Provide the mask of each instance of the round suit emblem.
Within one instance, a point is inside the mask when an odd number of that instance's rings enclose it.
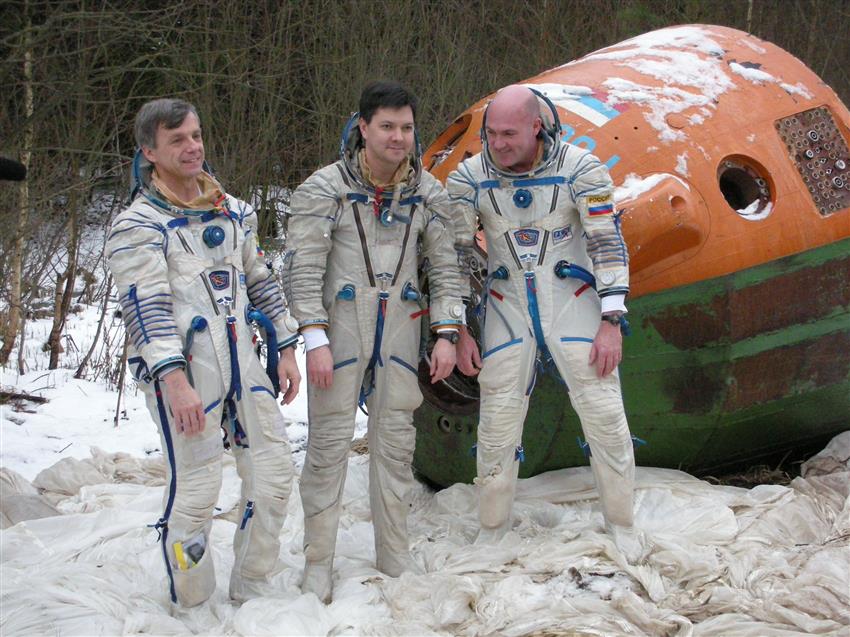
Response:
[[[532,202],[532,196],[531,192],[525,189],[520,189],[515,192],[513,196],[513,200],[516,206],[520,208],[526,208],[530,206]]]
[[[202,236],[204,242],[207,247],[213,248],[223,244],[225,237],[225,232],[220,226],[210,226],[205,228]]]

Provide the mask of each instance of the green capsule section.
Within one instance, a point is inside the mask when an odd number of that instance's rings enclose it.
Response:
[[[676,468],[698,475],[736,468],[823,445],[836,434],[850,428],[850,238],[808,251],[722,277],[635,298],[628,302],[632,334],[624,340],[624,359],[620,369],[624,401],[632,435],[646,444],[636,441],[637,465]],[[472,481],[475,475],[475,448],[478,410],[477,385],[457,375],[436,387],[421,381],[425,401],[413,419],[418,432],[413,466],[420,475],[439,486]],[[525,457],[520,469],[521,478],[550,470],[587,464],[580,425],[560,377],[540,376],[530,402],[523,434]]]

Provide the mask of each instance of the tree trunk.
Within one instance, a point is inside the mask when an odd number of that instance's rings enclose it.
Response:
[[[20,337],[18,349],[18,371],[20,375],[24,375],[26,372],[25,347],[26,325],[26,314],[22,314],[20,322]]]
[[[77,221],[77,211],[78,203],[77,198],[72,196],[70,213],[71,217],[69,225],[70,230],[67,247],[68,251],[68,263],[65,271],[57,282],[56,300],[53,324],[47,343],[50,350],[50,359],[48,368],[52,370],[58,368],[59,356],[63,350],[60,342],[67,316],[71,306],[76,278],[76,269],[77,253],[79,245],[79,225]],[[64,288],[60,294],[61,283],[64,283]],[[75,161],[72,165],[76,165]]]
[[[104,324],[108,306],[112,282],[111,273],[107,280],[100,317],[98,323],[95,334],[90,347],[77,369],[74,375],[75,380],[81,378],[88,364],[99,341],[100,336]]]
[[[115,414],[113,422],[115,428],[117,429],[121,411],[120,407],[124,389],[127,364],[129,340],[129,334],[125,333],[124,341],[120,363],[120,368],[118,382],[118,394]]]
[[[9,314],[3,333],[3,344],[0,350],[0,365],[6,365],[17,336],[23,313],[22,300],[22,266],[29,205],[29,196],[28,179],[21,182],[19,189],[19,201],[16,230],[11,259],[11,273]],[[29,172],[33,134],[33,106],[31,24],[29,13],[29,2],[24,2],[25,19],[24,44],[24,108],[26,119],[23,140],[23,149],[20,154],[21,162]]]
[[[63,350],[60,341],[72,300],[76,281],[77,260],[79,249],[82,214],[80,210],[90,197],[83,197],[84,180],[81,179],[80,153],[74,153],[70,165],[70,179],[72,186],[69,194],[68,209],[67,267],[63,276],[65,284],[60,303],[57,304],[52,327],[48,342],[50,357],[48,368],[52,370],[58,367],[60,354]],[[80,92],[76,97],[76,104],[73,134],[74,145],[82,148],[85,111],[84,102],[87,96]],[[88,71],[88,64],[80,64],[80,87],[85,85],[84,73]],[[84,36],[80,35],[78,39],[78,46],[82,49],[85,44],[82,40]],[[80,8],[85,9],[84,5]]]

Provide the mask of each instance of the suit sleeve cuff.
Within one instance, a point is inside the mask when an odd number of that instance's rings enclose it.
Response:
[[[304,339],[305,347],[306,351],[310,351],[313,349],[330,344],[325,329],[317,328],[319,327],[301,331]]]
[[[173,356],[157,363],[151,370],[151,375],[158,380],[160,380],[169,373],[177,369],[182,369],[186,367],[186,360],[181,356]]]
[[[626,312],[625,300],[626,296],[625,294],[613,294],[601,298],[601,313],[617,311]]]

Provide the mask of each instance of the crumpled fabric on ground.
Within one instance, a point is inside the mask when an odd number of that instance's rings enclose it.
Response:
[[[161,549],[149,524],[159,516],[161,488],[127,476],[127,483],[108,473],[98,485],[81,479],[74,493],[56,502],[63,515],[21,522],[0,532],[1,634],[136,634],[481,635],[517,636],[535,634],[785,637],[804,635],[844,636],[850,632],[850,472],[834,459],[842,457],[842,434],[827,448],[836,472],[797,478],[787,486],[763,485],[750,489],[712,485],[676,470],[637,468],[634,517],[646,540],[646,561],[633,567],[623,559],[605,531],[589,468],[566,469],[519,481],[513,527],[497,546],[477,546],[476,492],[470,485],[456,485],[435,493],[419,485],[410,519],[413,558],[421,572],[390,578],[375,569],[371,521],[368,512],[368,456],[350,457],[334,576],[335,601],[325,607],[312,595],[301,595],[298,584],[304,562],[302,546],[303,518],[298,497],[291,498],[279,558],[286,568],[273,580],[280,593],[236,606],[227,598],[226,585],[233,562],[230,546],[236,525],[226,517],[238,502],[239,484],[232,463],[227,464],[218,515],[212,525],[211,544],[217,564],[218,589],[208,603],[187,611],[172,611],[161,579]],[[0,472],[0,484],[16,484],[19,491],[32,493],[24,479]],[[66,475],[86,478],[91,472],[73,470]],[[71,479],[58,481],[68,490]]]

